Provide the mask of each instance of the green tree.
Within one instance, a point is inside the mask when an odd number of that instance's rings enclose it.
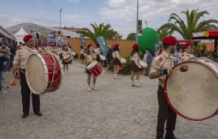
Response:
[[[159,29],[157,29],[157,32],[159,36],[159,40],[163,40],[166,36],[169,36],[173,34],[173,30],[172,32],[171,28],[167,27],[163,27]]]
[[[91,30],[87,28],[83,28],[82,33],[85,36],[91,38],[96,44],[97,40],[97,37],[101,35],[102,36],[106,39],[113,39],[113,37],[118,33],[112,29],[111,30],[111,26],[110,24],[106,24],[106,25],[103,23],[102,23],[98,25],[95,23],[93,24],[89,24],[92,26],[93,30],[92,32]]]
[[[128,34],[128,35],[126,39],[127,40],[136,40],[136,33],[132,33]]]
[[[190,40],[193,32],[205,31],[205,30],[217,28],[218,20],[214,19],[210,19],[201,21],[200,18],[205,16],[203,15],[208,15],[210,14],[206,11],[200,11],[199,13],[197,8],[196,10],[192,10],[190,13],[187,9],[186,11],[181,11],[181,13],[185,14],[186,18],[186,22],[185,24],[184,20],[179,17],[180,16],[175,13],[172,13],[168,21],[168,22],[170,22],[165,24],[160,27],[160,29],[167,27],[172,29],[171,30],[174,32],[175,31],[179,33],[183,38],[184,39]],[[174,23],[170,23],[171,22],[169,21],[174,21]]]

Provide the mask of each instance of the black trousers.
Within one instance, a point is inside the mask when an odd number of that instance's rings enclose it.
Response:
[[[25,70],[22,70],[20,74],[20,78],[21,90],[22,99],[23,113],[29,114],[30,104],[30,92],[31,94],[29,87],[27,83],[25,74]],[[39,95],[34,95],[36,94],[32,93],[32,101],[33,109],[34,113],[40,112],[40,100]]]
[[[170,106],[169,106],[164,94],[164,90],[162,86],[159,85],[157,93],[158,97],[159,110],[158,112],[157,129],[157,133],[156,137],[163,137],[164,133],[164,126],[166,121],[166,135],[171,136],[173,135],[173,130],[175,130],[176,120],[177,114],[172,110]]]

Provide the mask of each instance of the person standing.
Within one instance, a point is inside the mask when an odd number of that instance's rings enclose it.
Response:
[[[17,74],[18,69],[19,67],[21,71],[20,74],[20,79],[21,89],[22,99],[23,113],[22,118],[26,118],[29,114],[30,104],[30,92],[31,92],[26,80],[26,76],[25,71],[27,61],[30,55],[38,53],[39,52],[35,49],[34,48],[34,43],[33,36],[29,34],[24,37],[23,40],[25,42],[25,46],[16,52],[16,55],[13,62],[13,72],[15,77]],[[32,98],[33,110],[36,115],[41,116],[42,116],[42,113],[40,111],[40,99],[39,95],[32,93]]]
[[[163,39],[163,50],[161,54],[159,56],[155,57],[153,61],[152,60],[151,68],[149,76],[150,79],[159,79],[158,90],[157,92],[159,109],[158,112],[157,126],[156,135],[156,139],[163,139],[164,133],[165,121],[166,123],[166,130],[165,139],[179,139],[177,138],[176,138],[173,132],[175,130],[176,120],[177,115],[172,109],[169,105],[165,97],[164,86],[164,82],[166,78],[166,76],[170,74],[170,70],[174,65],[174,58],[171,56],[174,50],[174,47],[177,43],[177,41],[175,37],[171,36],[168,36]]]
[[[192,54],[191,43],[188,43],[184,44],[182,48],[185,52],[179,55],[179,63],[183,62],[188,60],[195,59],[195,56]]]
[[[6,50],[5,54],[5,58],[6,56],[8,60],[6,66],[6,70],[9,71],[10,69],[10,57],[11,53],[10,52],[10,48],[9,44],[6,44],[5,50]]]
[[[8,58],[4,56],[2,52],[0,52],[0,93],[3,93],[2,88],[2,81],[4,69],[4,62],[8,61]]]
[[[84,67],[84,61],[85,57],[83,49],[83,46],[81,44],[80,49],[81,49],[80,52],[81,66],[83,69]]]
[[[141,67],[139,63],[140,58],[139,55],[139,51],[138,44],[134,44],[133,46],[133,50],[132,50],[130,58],[131,66],[131,71],[132,69],[131,75],[132,87],[137,86],[135,87],[140,87],[141,85],[140,86],[139,81],[141,73]],[[136,84],[134,81],[134,77],[136,74]]]
[[[63,46],[62,52],[63,58],[62,62],[63,66],[64,73],[65,71],[68,75],[69,71],[68,66],[70,62],[70,59],[69,61],[65,61],[65,58],[67,58],[71,56],[70,50],[69,49],[66,44],[64,45]]]
[[[86,69],[87,77],[88,91],[91,91],[92,89],[96,91],[98,90],[96,87],[96,83],[97,79],[93,74],[92,76],[92,74],[87,68],[89,65],[90,64],[95,61],[97,57],[95,53],[94,52],[94,48],[90,43],[87,47],[87,54],[85,56],[85,61]],[[93,75],[92,87],[91,86],[91,78]]]
[[[143,58],[144,60],[147,64],[147,66],[145,72],[145,76],[148,76],[149,75],[150,67],[152,60],[152,56],[150,52],[149,53],[149,49],[146,48],[145,53]]]
[[[113,58],[114,72],[114,79],[118,79],[117,75],[119,71],[120,67],[120,63],[121,65],[120,61],[119,57],[120,58],[119,48],[119,44],[115,44],[113,50],[112,56]]]

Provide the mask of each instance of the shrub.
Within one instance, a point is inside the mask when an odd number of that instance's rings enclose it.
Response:
[[[78,58],[78,54],[75,54],[74,57],[74,59],[77,59]]]
[[[130,75],[131,74],[130,63],[131,65],[130,61],[130,57],[124,59],[126,59],[126,62],[122,70],[119,71],[119,74],[128,75]],[[109,65],[108,69],[112,71],[113,71],[113,62],[112,60],[109,64]]]

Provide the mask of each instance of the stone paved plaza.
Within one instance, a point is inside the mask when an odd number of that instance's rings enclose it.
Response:
[[[70,65],[70,74],[63,76],[63,83],[58,91],[41,95],[41,111],[43,115],[41,118],[33,114],[32,105],[29,116],[24,119],[21,118],[22,114],[21,95],[19,81],[15,87],[10,87],[7,92],[4,94],[0,94],[0,139],[155,139],[156,124],[158,107],[157,102],[157,97],[156,93],[158,80],[150,80],[148,77],[142,76],[140,81],[142,86],[141,88],[131,87],[130,76],[119,76],[119,80],[114,80],[111,72],[106,70],[106,73],[100,77],[97,82],[98,91],[87,92],[86,76],[78,61],[74,61],[72,65]],[[177,124],[175,132],[176,136],[180,139],[218,139],[218,117],[216,116],[205,121],[197,122],[189,121],[178,116],[177,120]],[[8,84],[12,78],[11,72],[7,75],[5,84]]]

